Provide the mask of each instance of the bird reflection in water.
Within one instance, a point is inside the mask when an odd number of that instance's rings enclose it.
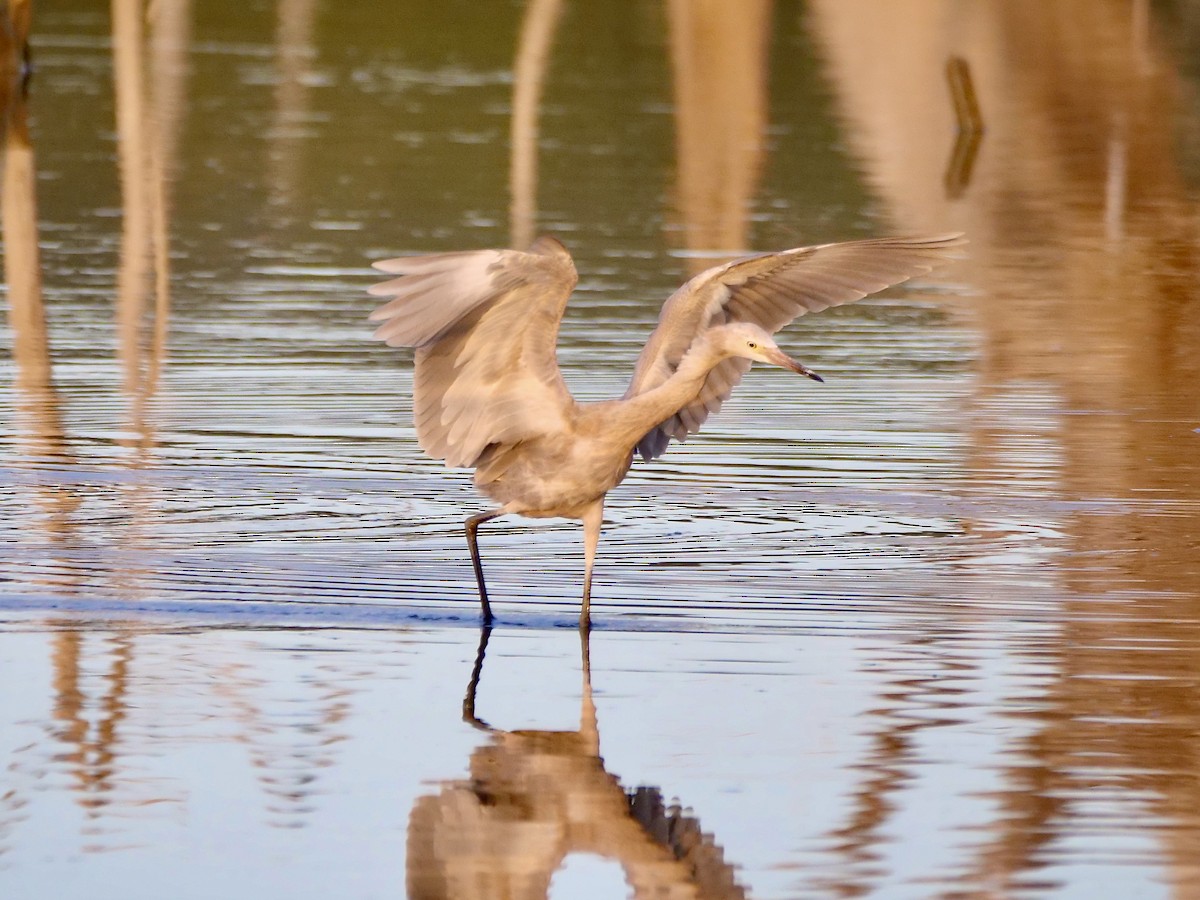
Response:
[[[535,898],[548,896],[553,876],[572,854],[591,854],[619,863],[635,898],[744,898],[746,894],[711,836],[702,832],[699,822],[677,806],[667,806],[657,788],[641,787],[628,791],[605,767],[599,752],[598,724],[591,689],[588,631],[581,631],[582,699],[578,731],[504,731],[477,717],[475,700],[491,628],[484,627],[463,707],[463,720],[489,734],[489,740],[471,754],[469,780],[446,782],[437,794],[418,799],[410,818],[407,847],[408,895],[413,900],[446,898]]]

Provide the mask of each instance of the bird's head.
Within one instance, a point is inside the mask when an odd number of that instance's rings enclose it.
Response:
[[[718,326],[710,330],[707,336],[715,351],[723,357],[739,357],[772,364],[806,376],[819,382],[824,381],[818,374],[790,357],[781,350],[766,330],[752,323],[737,322]]]

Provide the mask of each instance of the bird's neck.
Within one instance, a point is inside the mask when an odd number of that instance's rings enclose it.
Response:
[[[660,385],[635,396],[616,401],[605,412],[604,430],[613,441],[618,434],[631,448],[654,428],[673,416],[697,397],[709,372],[724,358],[705,345],[691,348],[682,359],[676,371]]]

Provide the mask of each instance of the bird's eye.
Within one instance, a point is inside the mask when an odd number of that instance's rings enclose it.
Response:
[[[756,349],[758,345],[754,342],[750,340],[747,344],[748,348],[752,349]]]

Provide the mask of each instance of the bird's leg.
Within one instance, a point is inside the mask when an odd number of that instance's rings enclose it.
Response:
[[[482,608],[482,617],[485,625],[490,624],[493,619],[485,583],[480,555],[477,542],[477,531],[480,524],[504,514],[504,509],[497,509],[475,515],[467,519],[465,523],[466,534],[475,574]]]
[[[603,501],[598,501],[585,512],[582,518],[584,529],[585,553],[585,565],[583,599],[580,620],[580,628],[585,631],[590,629],[590,604],[592,573],[601,529],[603,514]]]

